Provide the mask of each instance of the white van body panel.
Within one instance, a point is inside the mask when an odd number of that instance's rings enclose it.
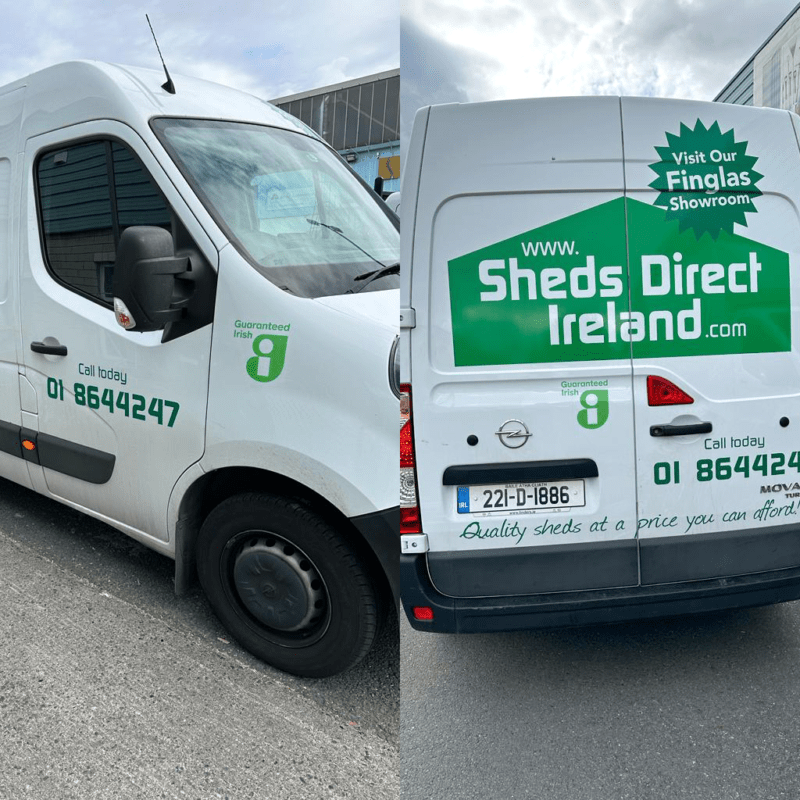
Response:
[[[18,297],[19,277],[18,272],[19,260],[18,251],[22,163],[19,157],[19,129],[23,113],[24,93],[22,88],[8,88],[0,94],[0,252],[6,260],[7,268],[0,278],[0,412],[0,418],[12,422],[20,422],[20,410],[36,412],[35,401],[21,385],[24,379],[19,374],[18,366],[22,349]],[[0,453],[0,471],[14,481],[31,488],[32,484],[27,464],[19,459],[6,453]]]
[[[411,384],[418,502],[426,553],[403,558],[412,624],[433,630],[498,629],[634,617],[638,597],[651,608],[694,610],[749,602],[721,598],[740,579],[751,604],[795,597],[800,566],[800,451],[796,447],[800,326],[799,119],[787,112],[699,102],[607,97],[528,100],[430,107],[417,112],[404,175],[401,306],[411,323],[402,330],[403,381]],[[442,622],[413,620],[410,605],[429,605]],[[765,584],[788,575],[775,595]],[[692,600],[686,582],[699,582]]]
[[[231,247],[221,252],[211,367],[206,454],[200,464],[206,472],[236,464],[273,469],[314,490],[350,518],[392,506],[397,494],[395,459],[376,458],[374,454],[396,450],[395,399],[388,388],[388,354],[397,332],[393,319],[398,305],[398,290],[318,299],[296,298],[269,285],[270,301],[264,302],[263,278],[240,259]],[[236,328],[236,322],[288,326],[287,340],[283,370],[276,380],[260,384],[249,377],[245,366],[254,355],[254,343],[262,329]],[[376,378],[355,386],[341,377],[363,372]],[[320,358],[321,342],[325,345],[325,358]],[[232,391],[238,399],[234,407],[231,403]],[[254,334],[250,339],[236,334]]]
[[[214,119],[232,119],[294,130],[316,136],[310,129],[298,120],[252,95],[203,80],[182,76],[175,82],[176,92],[173,96],[160,89],[164,74],[158,70],[88,61],[73,61],[47,68],[5,87],[4,93],[24,87],[26,91],[26,113],[21,132],[23,140],[50,130],[62,129],[74,124],[95,119],[113,119],[130,125],[137,130],[147,129],[148,120],[154,116],[196,116],[202,111],[202,117]]]

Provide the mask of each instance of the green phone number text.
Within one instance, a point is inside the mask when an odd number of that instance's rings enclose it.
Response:
[[[148,402],[144,396],[97,386],[73,383],[73,394],[76,405],[97,409],[104,405],[110,413],[118,412],[134,419],[145,421],[148,416],[154,418],[158,424],[172,428],[175,422],[180,408],[179,403],[154,397]],[[64,401],[64,385],[61,379],[47,378],[47,397]]]
[[[696,461],[696,479],[701,482],[730,480],[738,475],[747,478],[757,473],[764,477],[771,476],[785,476],[789,470],[800,473],[800,451],[794,451],[790,454],[780,453],[749,455],[742,455],[735,457],[722,457],[715,459],[701,459]],[[681,465],[679,461],[672,462],[659,462],[654,465],[654,481],[656,485],[677,484],[681,483]]]

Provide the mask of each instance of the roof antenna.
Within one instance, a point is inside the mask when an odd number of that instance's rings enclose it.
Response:
[[[167,92],[174,95],[176,93],[174,85],[168,71],[162,55],[151,23],[150,22],[149,17],[146,13],[146,18],[155,42],[167,80],[161,87]]]

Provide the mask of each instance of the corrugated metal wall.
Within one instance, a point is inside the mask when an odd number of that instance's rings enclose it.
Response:
[[[399,156],[400,80],[399,73],[373,80],[368,77],[361,82],[352,81],[350,85],[326,87],[318,93],[308,92],[303,96],[293,96],[277,100],[278,107],[299,119],[318,133],[335,149],[345,157],[355,157],[355,161],[349,161],[351,167],[372,187],[378,174],[379,157]],[[384,181],[384,194],[400,190],[399,170],[398,178]]]

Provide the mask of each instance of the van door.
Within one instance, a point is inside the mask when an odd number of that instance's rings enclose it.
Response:
[[[19,179],[21,172],[19,149],[19,129],[24,105],[25,89],[19,88],[0,95],[0,475],[30,488],[32,484],[26,463],[22,460],[19,430],[32,391],[24,376],[19,374],[19,352],[20,346],[17,262],[16,231],[17,209],[19,205]]]
[[[127,332],[116,323],[112,306],[116,246],[122,230],[131,225],[154,225],[168,228],[176,238],[179,217],[207,259],[217,255],[150,153],[128,127],[110,122],[76,126],[66,142],[62,131],[30,139],[26,149],[26,188],[21,269],[21,308],[24,372],[36,395],[38,438],[38,461],[43,469],[37,489],[125,528],[165,540],[168,497],[180,474],[203,454],[211,330],[210,324],[163,344],[161,331],[147,333]]]
[[[495,596],[636,585],[638,581],[635,487],[623,170],[619,100],[592,97],[579,106],[560,100],[433,107],[429,116],[415,218],[427,222],[414,230],[411,297],[417,323],[410,336],[413,421],[422,527],[428,538],[428,568],[436,589],[449,596]]]
[[[800,175],[797,141],[789,113],[723,105],[624,98],[622,102],[625,150],[632,303],[638,330],[633,342],[642,585],[697,580],[800,565],[800,545],[792,529],[800,518],[800,446],[797,439],[800,368],[792,310],[799,306],[797,275],[800,229],[795,198]]]

